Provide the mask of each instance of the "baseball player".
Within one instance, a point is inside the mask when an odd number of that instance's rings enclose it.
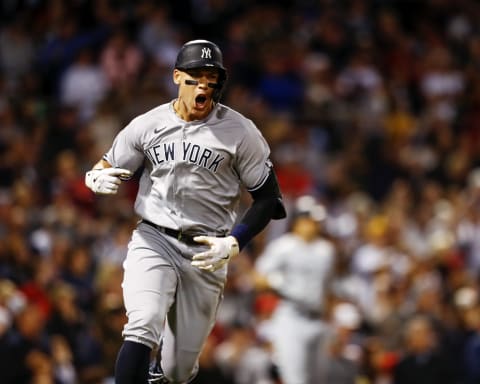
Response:
[[[291,230],[270,242],[256,261],[255,267],[259,289],[272,289],[279,295],[280,301],[272,316],[272,343],[274,356],[283,384],[327,384],[319,378],[317,367],[320,360],[322,347],[326,343],[330,328],[325,318],[329,282],[333,276],[334,266],[335,246],[321,234],[319,221],[325,214],[323,206],[315,204],[312,197],[306,196],[299,200],[300,206],[296,210],[291,221]],[[302,200],[309,203],[304,207]]]
[[[115,372],[116,384],[161,383],[189,383],[198,369],[198,357],[207,336],[212,329],[223,292],[229,260],[237,255],[241,249],[273,219],[285,218],[286,214],[277,182],[269,157],[269,147],[254,123],[237,112],[219,102],[227,77],[219,47],[208,40],[193,40],[185,44],[179,51],[173,73],[173,81],[178,87],[178,97],[135,118],[117,135],[110,149],[85,177],[86,184],[94,193],[115,195],[122,181],[129,179],[136,170],[143,167],[134,208],[140,219],[132,235],[124,265],[123,296],[128,319],[123,331],[124,342],[118,354]],[[250,192],[253,202],[241,219],[236,220],[242,184]],[[158,366],[148,375],[151,352],[158,347],[160,359]]]

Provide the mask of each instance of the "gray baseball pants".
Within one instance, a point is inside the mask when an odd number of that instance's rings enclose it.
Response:
[[[141,222],[134,231],[128,247],[127,256],[123,264],[124,276],[122,285],[124,301],[128,321],[124,327],[123,335],[126,340],[142,343],[154,349],[161,343],[161,365],[166,377],[174,381],[182,382],[188,379],[194,370],[203,345],[214,325],[218,307],[222,299],[227,270],[226,266],[213,273],[193,267],[190,263],[192,255],[205,249],[204,245],[187,245],[170,236],[166,235],[149,225]]]

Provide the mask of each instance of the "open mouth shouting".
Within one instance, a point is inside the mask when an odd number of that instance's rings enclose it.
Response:
[[[204,94],[200,94],[195,97],[195,108],[199,110],[203,110],[208,107],[208,97]]]

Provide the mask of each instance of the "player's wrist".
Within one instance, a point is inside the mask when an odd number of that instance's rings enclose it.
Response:
[[[228,240],[229,252],[229,258],[234,257],[240,252],[240,249],[238,240],[232,235],[230,235],[225,238]]]
[[[248,242],[253,238],[253,236],[248,225],[244,223],[239,223],[239,224],[235,226],[232,230],[230,234],[230,236],[234,237],[239,245],[239,250],[243,249]]]

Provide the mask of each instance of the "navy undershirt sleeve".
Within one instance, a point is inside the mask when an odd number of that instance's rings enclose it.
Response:
[[[286,217],[286,213],[282,201],[276,177],[272,171],[263,186],[256,191],[250,192],[254,200],[251,206],[247,211],[238,225],[233,228],[231,235],[235,237],[239,244],[240,250],[247,245],[250,240],[264,229],[271,219],[281,219]]]

